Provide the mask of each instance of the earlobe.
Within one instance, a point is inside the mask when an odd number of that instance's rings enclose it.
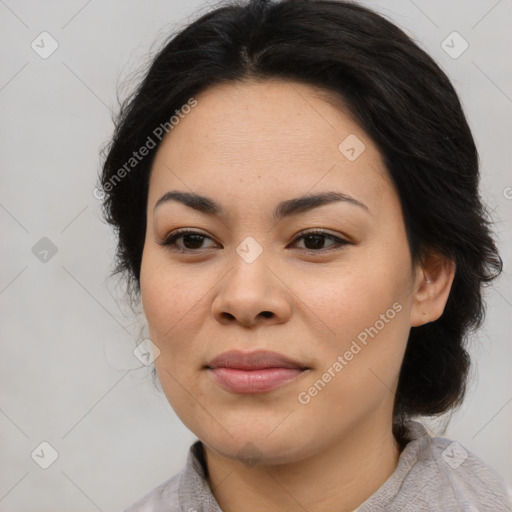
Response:
[[[424,264],[419,270],[417,274],[417,280],[415,284],[415,291],[411,311],[410,319],[412,327],[423,325],[430,322],[436,321],[443,314],[446,303],[448,299],[453,281],[455,276],[456,266],[455,261],[445,256],[438,253],[434,253],[429,256]]]

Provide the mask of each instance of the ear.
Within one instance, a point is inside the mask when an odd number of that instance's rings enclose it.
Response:
[[[410,316],[411,327],[416,327],[437,320],[443,313],[451,288],[455,274],[456,266],[453,260],[437,252],[431,252],[422,264],[416,268],[416,279],[413,291],[413,295]]]

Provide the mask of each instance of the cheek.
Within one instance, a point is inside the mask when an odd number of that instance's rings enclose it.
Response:
[[[409,303],[407,295],[407,262],[381,251],[381,257],[373,259],[372,265],[362,257],[341,267],[329,270],[329,274],[305,273],[301,280],[295,280],[294,292],[304,303],[304,313],[316,324],[315,335],[308,342],[321,361],[320,372],[327,371],[337,360],[338,356],[346,356],[346,366],[342,371],[345,377],[338,380],[338,385],[359,388],[370,386],[380,378],[391,387],[399,371],[410,328],[408,320]],[[375,255],[378,251],[367,251]]]
[[[193,394],[195,400],[190,400],[191,382],[194,382],[194,373],[200,362],[193,358],[196,349],[191,342],[191,333],[197,332],[202,306],[201,300],[207,290],[202,290],[190,275],[187,268],[169,268],[169,264],[159,255],[148,251],[143,256],[141,267],[141,298],[144,312],[148,325],[151,340],[159,347],[160,353],[154,363],[163,390],[170,405],[189,428],[193,427],[187,420],[201,413],[195,410],[195,404],[203,399],[201,390],[195,388]]]
[[[396,282],[396,277],[392,268],[381,269],[369,267],[361,257],[357,262],[350,262],[345,265],[319,272],[305,272],[293,279],[293,291],[298,300],[298,304],[303,304],[304,313],[318,324],[318,330],[323,330],[335,340],[346,340],[355,336],[362,330],[379,319],[379,315],[385,313],[397,299],[398,293]]]
[[[198,326],[199,318],[203,313],[208,285],[201,286],[202,280],[194,277],[190,268],[172,268],[160,257],[149,254],[144,255],[141,267],[141,299],[144,312],[153,341],[164,351],[178,352],[182,346],[187,346],[187,336],[196,331]]]

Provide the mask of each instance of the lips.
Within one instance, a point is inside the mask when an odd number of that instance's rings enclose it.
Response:
[[[266,351],[243,352],[237,351],[230,351],[219,355],[209,362],[206,368],[212,375],[219,385],[230,392],[243,394],[260,393],[271,391],[295,379],[309,369],[302,364],[292,359],[278,353]]]
[[[265,368],[276,368],[305,369],[306,367],[298,362],[278,353],[266,351],[242,352],[238,351],[230,351],[221,354],[213,359],[207,366],[211,368],[223,367],[244,370],[255,370]]]

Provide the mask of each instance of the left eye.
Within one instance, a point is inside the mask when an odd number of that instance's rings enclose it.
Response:
[[[311,250],[316,252],[330,248],[337,247],[350,243],[340,238],[325,232],[319,231],[312,232],[305,233],[297,237],[294,241],[303,239],[305,240],[309,240],[309,244],[313,246],[313,248],[304,248],[307,250]],[[329,239],[335,242],[327,247],[318,247],[322,246],[325,239]]]
[[[172,232],[165,240],[157,243],[177,252],[196,252],[202,248],[201,246],[205,239],[213,240],[209,237],[199,232],[187,230]],[[295,238],[293,243],[303,239],[306,245],[310,245],[310,247],[304,247],[303,250],[315,252],[319,252],[325,250],[331,250],[338,247],[349,244],[350,242],[323,231],[313,231],[304,233]],[[325,239],[331,239],[334,243],[327,247],[323,247]],[[176,243],[180,238],[184,247]]]

